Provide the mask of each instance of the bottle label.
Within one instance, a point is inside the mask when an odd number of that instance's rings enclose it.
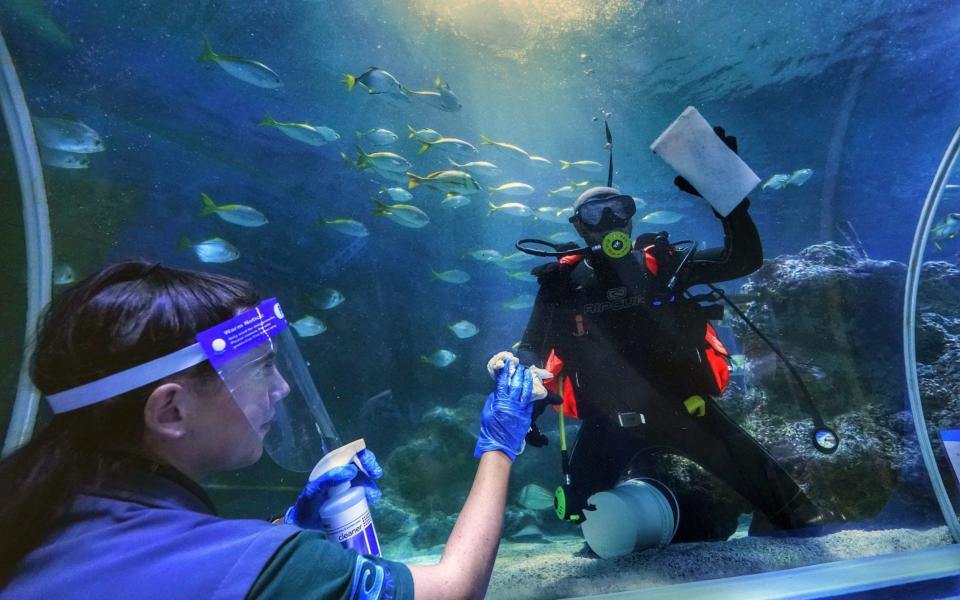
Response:
[[[351,549],[362,555],[380,556],[380,549],[371,514],[365,502],[359,502],[353,506],[336,514],[321,519],[321,525],[328,538],[346,548]]]

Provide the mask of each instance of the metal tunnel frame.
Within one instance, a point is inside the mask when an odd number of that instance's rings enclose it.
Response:
[[[12,59],[3,36],[0,31],[0,103],[16,165],[22,200],[26,250],[27,311],[25,321],[24,354],[19,373],[16,397],[1,455],[7,455],[30,439],[36,422],[40,396],[29,376],[29,360],[39,315],[51,299],[52,271],[52,256],[48,209],[41,163],[28,108]]]
[[[930,232],[948,176],[955,164],[960,146],[960,129],[958,127],[945,153],[929,190],[918,221],[907,270],[904,299],[903,322],[903,344],[907,390],[919,448],[938,503],[947,526],[955,542],[960,542],[960,523],[954,510],[939,471],[930,441],[923,410],[918,381],[915,338],[916,322],[916,304],[923,259]]]

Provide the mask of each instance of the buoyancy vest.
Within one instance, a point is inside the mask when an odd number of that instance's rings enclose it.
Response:
[[[139,600],[204,599],[243,599],[268,561],[281,545],[302,530],[291,525],[276,525],[256,520],[231,520],[218,518],[201,498],[173,479],[139,469],[131,469],[110,480],[109,485],[76,497],[61,526],[40,546],[28,554],[20,563],[14,576],[0,592],[0,599],[69,598],[135,598]]]
[[[545,367],[556,375],[547,387],[562,396],[565,415],[577,418],[590,418],[614,411],[636,410],[632,399],[647,396],[658,396],[679,403],[693,395],[719,395],[729,383],[729,355],[709,320],[723,317],[718,305],[704,305],[683,293],[663,295],[660,285],[673,274],[670,270],[672,255],[664,256],[650,244],[633,251],[633,259],[642,273],[643,293],[636,294],[608,279],[604,283],[602,275],[583,263],[580,256],[568,257],[540,268],[537,273],[542,285],[551,285],[560,300],[558,316],[551,326],[558,329],[552,337],[556,344],[546,350]],[[635,390],[616,390],[617,385],[633,385]]]

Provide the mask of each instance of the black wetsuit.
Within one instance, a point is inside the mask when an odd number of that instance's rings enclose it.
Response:
[[[663,451],[690,458],[730,486],[763,513],[776,528],[788,529],[806,525],[820,514],[789,475],[748,433],[726,416],[714,400],[719,388],[705,362],[704,317],[698,304],[682,301],[681,291],[698,284],[718,282],[746,276],[762,265],[762,246],[746,200],[722,221],[725,246],[695,252],[680,272],[675,294],[664,294],[663,284],[675,271],[684,253],[676,248],[661,258],[655,275],[647,265],[642,250],[637,249],[614,269],[611,260],[599,258],[569,266],[554,262],[535,269],[541,287],[519,349],[520,360],[528,364],[543,363],[552,348],[564,362],[564,373],[573,385],[582,425],[570,459],[571,488],[567,493],[568,514],[578,511],[592,493],[613,487],[631,462]],[[698,394],[706,401],[703,417],[690,415],[683,400]]]

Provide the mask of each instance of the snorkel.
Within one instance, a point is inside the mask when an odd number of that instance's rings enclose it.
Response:
[[[583,256],[600,255],[615,259],[622,259],[632,251],[632,240],[627,232],[616,230],[629,222],[636,210],[631,197],[621,195],[612,187],[613,175],[613,145],[612,136],[608,123],[604,121],[608,162],[607,188],[616,193],[608,198],[601,198],[580,203],[575,208],[575,214],[568,219],[572,223],[580,223],[589,229],[600,231],[608,230],[599,243],[572,248],[567,244],[556,244],[548,241],[531,238],[521,239],[514,246],[520,252],[539,257],[560,258],[579,255]],[[600,209],[593,223],[588,223],[581,215],[581,210],[590,203],[614,200],[618,198],[629,199],[629,208],[625,206],[621,214],[615,214],[615,210],[608,208]],[[547,250],[528,247],[532,244],[551,249]],[[594,188],[584,193],[581,198],[593,191],[600,188]]]

